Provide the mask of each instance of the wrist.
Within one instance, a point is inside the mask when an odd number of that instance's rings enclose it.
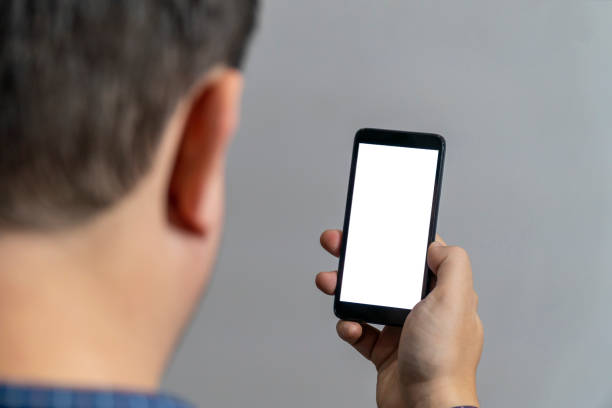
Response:
[[[476,390],[475,380],[469,379],[456,379],[454,380],[440,380],[406,386],[402,387],[404,399],[408,408],[449,408],[465,406],[479,407],[479,403]]]

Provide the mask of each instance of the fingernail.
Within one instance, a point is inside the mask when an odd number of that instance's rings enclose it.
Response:
[[[433,247],[442,246],[442,243],[438,241],[435,241],[431,243],[430,247]]]

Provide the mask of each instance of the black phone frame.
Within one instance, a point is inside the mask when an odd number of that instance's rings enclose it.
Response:
[[[435,240],[437,222],[442,180],[446,143],[444,138],[437,134],[365,128],[357,131],[354,139],[346,206],[338,269],[338,276],[334,302],[334,313],[339,319],[395,326],[403,326],[405,320],[411,309],[407,309],[340,301],[345,254],[349,231],[350,218],[354,183],[359,147],[360,143],[439,150],[435,181],[428,241],[428,245]],[[425,259],[422,299],[429,293],[432,274]]]

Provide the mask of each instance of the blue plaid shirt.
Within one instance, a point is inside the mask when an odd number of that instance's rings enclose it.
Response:
[[[24,385],[9,384],[0,383],[0,408],[132,408],[194,408],[189,404],[169,395],[159,394],[151,394],[132,392],[116,391],[61,388]]]
[[[0,383],[0,408],[193,408],[193,406],[172,396],[163,394],[149,394],[132,392],[78,389],[32,386],[26,385],[4,384]],[[476,408],[470,406],[453,408]]]

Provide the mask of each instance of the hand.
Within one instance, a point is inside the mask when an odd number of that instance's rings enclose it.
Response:
[[[438,236],[428,250],[427,261],[436,277],[436,285],[426,298],[419,302],[409,314],[402,328],[388,327],[379,330],[367,324],[339,320],[337,327],[338,335],[374,364],[378,372],[376,397],[378,406],[382,408],[409,407],[447,408],[463,405],[479,405],[476,390],[476,371],[482,350],[483,340],[483,327],[477,312],[477,296],[473,288],[471,267],[468,255],[463,249],[446,245]],[[321,236],[321,245],[332,254],[338,257],[342,233],[337,230],[327,230]],[[318,288],[326,294],[333,295],[337,280],[337,271],[319,273],[315,281]]]

